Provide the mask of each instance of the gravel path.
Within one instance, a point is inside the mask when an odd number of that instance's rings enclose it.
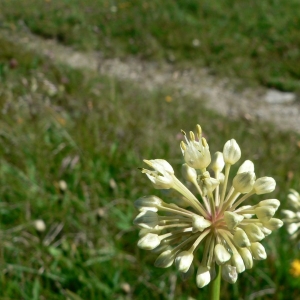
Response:
[[[293,93],[285,93],[260,87],[255,89],[246,87],[242,89],[236,89],[234,84],[227,79],[220,79],[210,75],[208,71],[204,69],[189,69],[184,71],[175,69],[174,65],[142,61],[132,57],[122,61],[118,58],[110,59],[103,59],[99,53],[93,52],[88,53],[75,51],[71,48],[59,44],[53,40],[45,40],[28,32],[14,32],[2,30],[0,34],[11,41],[33,51],[46,56],[59,63],[63,63],[72,67],[77,68],[96,71],[102,74],[114,77],[123,80],[131,81],[139,85],[142,89],[150,90],[166,88],[182,95],[189,95],[200,99],[205,102],[207,107],[232,118],[239,117],[243,117],[257,121],[265,121],[274,123],[277,128],[281,130],[291,130],[300,133],[300,102]]]

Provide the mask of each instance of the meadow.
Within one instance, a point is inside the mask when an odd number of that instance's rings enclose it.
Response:
[[[292,132],[279,132],[273,124],[259,123],[243,118],[232,120],[205,109],[204,100],[173,94],[169,89],[146,92],[130,82],[103,76],[90,70],[76,70],[40,55],[39,50],[29,51],[1,35],[1,29],[17,31],[26,29],[46,39],[53,38],[65,45],[78,49],[99,51],[106,57],[135,55],[146,60],[167,61],[181,68],[193,65],[209,67],[217,76],[239,76],[247,85],[263,85],[299,92],[299,35],[297,29],[300,19],[299,2],[290,1],[284,5],[278,1],[231,2],[163,1],[105,1],[79,0],[73,1],[3,0],[0,4],[0,211],[0,299],[50,300],[63,299],[192,299],[206,299],[208,288],[198,289],[193,278],[182,282],[174,268],[160,269],[154,267],[155,255],[137,248],[138,232],[132,221],[137,213],[133,205],[134,200],[144,195],[154,194],[164,198],[167,194],[153,188],[146,176],[137,169],[144,166],[142,159],[164,158],[170,162],[181,179],[180,168],[183,161],[179,145],[182,138],[179,130],[192,131],[197,123],[201,125],[212,152],[221,151],[227,139],[235,138],[242,149],[242,161],[248,159],[254,161],[256,176],[273,176],[277,183],[276,190],[269,196],[281,200],[282,208],[287,208],[286,198],[289,188],[300,189],[300,136]],[[236,285],[222,284],[222,299],[299,299],[300,278],[290,275],[290,263],[299,256],[299,244],[290,240],[285,228],[281,228],[263,241],[269,257],[262,261],[256,261],[253,268],[240,274]],[[46,230],[37,230],[35,220],[44,220]],[[255,196],[253,202],[263,199]]]

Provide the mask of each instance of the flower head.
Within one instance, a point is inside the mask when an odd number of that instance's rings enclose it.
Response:
[[[299,238],[300,234],[300,196],[298,192],[292,189],[291,189],[289,194],[288,195],[288,203],[291,208],[291,210],[281,210],[281,212],[284,216],[283,222],[284,221],[286,225],[287,223],[287,230],[293,240],[294,239]]]
[[[198,266],[196,278],[197,287],[201,288],[210,283],[216,274],[215,269],[216,264],[222,266],[222,278],[232,284],[237,280],[238,274],[253,267],[253,260],[261,260],[267,257],[266,251],[260,242],[273,231],[284,224],[273,216],[281,203],[276,199],[263,200],[254,205],[242,205],[253,194],[259,195],[272,192],[276,184],[273,178],[269,177],[256,178],[253,163],[247,159],[240,167],[236,175],[233,179],[231,187],[227,189],[230,169],[241,157],[241,151],[236,141],[232,139],[225,144],[223,152],[217,152],[213,157],[212,162],[207,142],[201,136],[201,128],[198,124],[197,129],[198,142],[196,140],[194,134],[190,132],[190,141],[186,140],[187,144],[181,142],[181,148],[185,162],[182,169],[184,178],[192,184],[201,197],[196,197],[175,175],[172,167],[164,160],[156,160],[144,161],[154,169],[154,171],[142,169],[156,188],[173,189],[180,193],[184,204],[179,206],[173,203],[167,203],[155,196],[142,197],[135,202],[135,206],[140,212],[133,222],[141,228],[139,244],[140,248],[159,254],[154,265],[158,267],[166,268],[174,264],[184,279],[193,274],[194,265]],[[203,248],[201,258],[196,251],[201,247]],[[207,167],[213,170],[212,174],[207,171]],[[225,166],[224,175],[222,172]]]

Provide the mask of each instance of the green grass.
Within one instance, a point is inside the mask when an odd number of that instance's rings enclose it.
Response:
[[[273,176],[277,182],[277,189],[270,197],[279,198],[285,208],[286,193],[290,187],[299,188],[299,136],[293,133],[278,133],[270,125],[240,120],[232,121],[204,109],[201,101],[188,97],[180,98],[168,90],[155,91],[147,93],[127,82],[121,82],[90,72],[82,72],[52,63],[33,53],[27,52],[0,37],[1,84],[0,89],[0,158],[0,220],[1,228],[0,263],[1,267],[0,288],[3,299],[150,299],[168,299],[170,292],[170,283],[176,273],[175,268],[159,269],[153,267],[155,256],[137,248],[138,232],[131,224],[136,212],[133,207],[133,201],[143,195],[156,193],[165,199],[166,195],[154,189],[137,168],[143,166],[142,158],[165,158],[172,164],[179,175],[182,161],[178,136],[180,129],[192,130],[196,123],[201,123],[212,152],[220,150],[229,138],[236,138],[242,150],[242,159],[251,159],[256,164],[256,176]],[[289,274],[289,264],[293,258],[300,257],[297,248],[288,239],[286,230],[282,229],[265,239],[264,243],[268,253],[267,261],[255,262],[254,268],[241,274],[236,285],[222,284],[222,299],[246,299],[252,292],[275,287],[276,293],[259,299],[297,299],[299,282]],[[208,289],[198,290],[193,278],[184,283],[178,278],[176,284],[175,299],[202,298],[206,297]],[[32,223],[38,219],[43,219],[48,227],[42,234],[36,231]],[[59,188],[60,179],[68,183],[66,192]],[[11,64],[12,57],[19,63],[15,68]],[[165,102],[166,95],[172,95],[172,102]],[[127,293],[123,284],[128,284],[131,290]],[[258,197],[253,200],[263,199],[267,197]]]
[[[211,1],[179,0],[154,1],[130,0],[126,1],[82,0],[51,0],[47,1],[33,0],[3,0],[0,4],[0,25],[11,28],[26,27],[34,33],[47,38],[54,38],[66,45],[70,45],[79,49],[97,50],[106,56],[122,56],[135,55],[144,59],[167,60],[182,67],[195,66],[208,66],[212,71],[224,76],[237,77],[242,78],[249,83],[257,83],[283,90],[300,91],[300,52],[298,48],[300,36],[298,30],[300,22],[300,3],[296,0],[284,2],[275,0],[246,2],[241,0],[237,1]]]

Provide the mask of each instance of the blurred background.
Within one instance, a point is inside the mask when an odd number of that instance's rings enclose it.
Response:
[[[270,88],[280,99],[275,103],[278,113],[288,111],[290,117],[299,120],[300,62],[300,2],[295,0],[284,1],[255,1],[137,0],[120,1],[86,0],[0,0],[0,235],[0,299],[52,300],[59,299],[206,299],[209,288],[197,289],[194,277],[182,282],[174,267],[159,269],[153,266],[156,255],[137,248],[138,232],[131,222],[137,213],[132,204],[139,196],[155,194],[167,201],[167,195],[153,188],[148,180],[137,168],[143,166],[142,159],[162,158],[170,161],[180,179],[180,168],[183,161],[179,145],[182,138],[180,130],[194,130],[196,123],[201,125],[212,152],[222,151],[224,143],[234,137],[242,149],[242,161],[249,159],[255,163],[257,176],[273,176],[278,188],[268,197],[281,199],[282,208],[287,208],[287,193],[290,188],[300,189],[300,149],[299,122],[295,121],[288,129],[281,126],[283,122],[267,110],[257,113],[256,108]],[[269,257],[263,261],[256,261],[253,268],[242,273],[235,285],[222,284],[221,299],[300,299],[300,277],[290,271],[292,261],[300,258],[298,241],[290,241],[285,228],[281,228],[263,241]],[[241,102],[246,107],[242,112],[235,113]],[[251,199],[253,203],[267,198],[258,196]],[[250,97],[245,99],[245,90],[250,91]]]

